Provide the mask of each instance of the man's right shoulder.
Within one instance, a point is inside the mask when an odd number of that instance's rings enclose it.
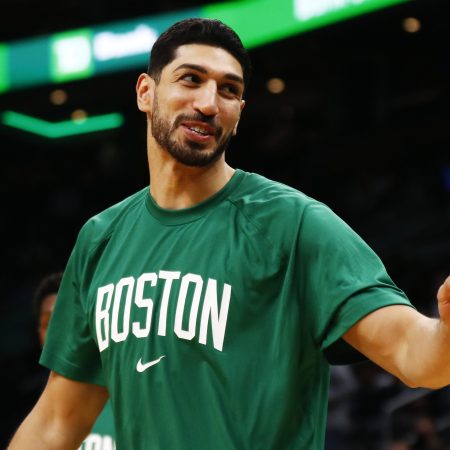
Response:
[[[125,220],[133,220],[134,214],[139,214],[139,207],[144,205],[146,195],[148,195],[148,186],[104,210],[87,220],[81,229],[78,237],[77,246],[81,242],[88,242],[92,247],[106,239],[112,234],[117,226]]]

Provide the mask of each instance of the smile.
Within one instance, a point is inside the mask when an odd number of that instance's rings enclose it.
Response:
[[[201,121],[191,120],[187,120],[181,123],[184,127],[192,132],[204,137],[209,136],[215,136],[216,134],[216,128],[208,123]]]
[[[207,136],[211,134],[207,131],[199,127],[186,127],[192,131],[197,133],[203,136]]]
[[[207,123],[195,121],[186,121],[181,124],[182,128],[187,138],[191,141],[199,143],[206,144],[212,141],[216,136],[216,128],[212,126]]]

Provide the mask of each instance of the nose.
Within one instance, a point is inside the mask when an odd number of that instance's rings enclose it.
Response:
[[[218,94],[217,87],[216,83],[211,80],[210,82],[204,84],[196,90],[196,94],[193,105],[195,109],[201,113],[206,116],[213,116],[217,115],[219,111],[218,102]]]

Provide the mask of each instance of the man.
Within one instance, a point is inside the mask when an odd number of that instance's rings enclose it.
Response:
[[[45,342],[49,323],[54,309],[62,277],[62,273],[57,272],[48,275],[42,279],[37,288],[34,295],[34,308],[37,321],[39,341],[42,348]],[[84,441],[79,450],[112,450],[115,448],[114,437],[114,429],[111,405],[108,401],[93,427],[91,432]]]
[[[88,221],[82,229],[66,270],[41,362],[52,370],[48,385],[38,403],[14,436],[10,449],[74,449],[80,444],[110,394],[115,419],[117,448],[127,450],[323,449],[330,367],[324,353],[333,361],[342,361],[348,344],[412,386],[440,387],[450,382],[449,345],[450,279],[438,290],[440,320],[430,319],[418,313],[386,274],[384,267],[367,245],[326,207],[295,190],[258,176],[229,167],[223,154],[237,128],[244,105],[243,95],[250,72],[249,60],[236,33],[218,21],[193,19],[177,23],[160,36],[152,50],[148,74],[141,74],[137,83],[137,103],[148,119],[147,143],[151,185]],[[81,403],[88,414],[77,413]]]

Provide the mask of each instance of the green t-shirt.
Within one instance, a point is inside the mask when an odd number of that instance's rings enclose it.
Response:
[[[291,188],[256,175],[237,170],[227,185],[214,196],[192,208],[181,210],[163,210],[155,204],[146,188],[89,220],[81,231],[65,272],[41,360],[42,364],[69,378],[108,386],[114,413],[117,450],[323,450],[329,376],[329,363],[323,354],[359,319],[382,306],[409,303],[407,298],[392,282],[378,257],[350,228],[324,205]]]

